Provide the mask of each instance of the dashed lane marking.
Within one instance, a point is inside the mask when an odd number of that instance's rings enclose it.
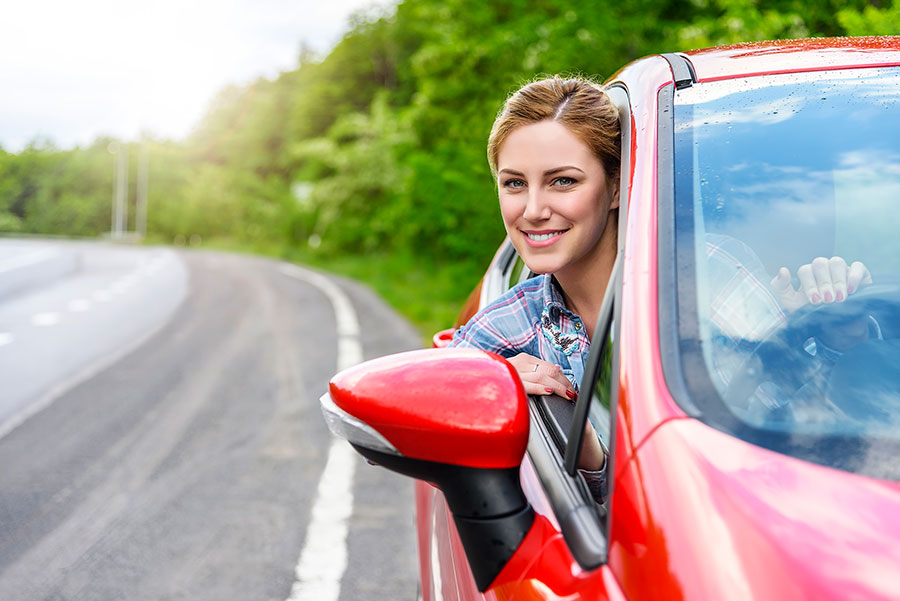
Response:
[[[43,327],[52,326],[58,324],[60,320],[60,314],[56,312],[46,312],[42,313],[36,314],[30,319],[33,326]]]
[[[67,309],[71,312],[85,312],[91,309],[92,303],[88,300],[79,298],[70,300],[67,305]]]
[[[295,579],[288,601],[337,601],[340,594],[341,582],[347,566],[347,538],[353,506],[353,479],[358,458],[350,445],[344,440],[333,438],[324,470],[320,479],[305,542],[295,570]],[[280,266],[281,273],[316,286],[327,296],[334,309],[338,342],[337,366],[338,372],[362,361],[359,321],[351,302],[339,287],[323,275],[289,264]]]

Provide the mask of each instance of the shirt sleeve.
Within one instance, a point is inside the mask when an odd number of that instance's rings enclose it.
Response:
[[[514,353],[506,337],[482,314],[474,317],[466,324],[457,330],[449,346],[457,348],[475,348],[492,352],[508,357]]]
[[[608,492],[608,481],[607,474],[609,462],[608,456],[605,465],[599,470],[588,470],[580,469],[578,470],[585,480],[588,486],[589,491],[596,502],[601,503],[605,502]]]

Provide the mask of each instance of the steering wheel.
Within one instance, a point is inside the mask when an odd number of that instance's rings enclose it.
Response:
[[[881,300],[900,301],[899,287],[895,285],[870,285],[859,290],[842,302],[806,306],[790,314],[786,325],[774,331],[758,344],[734,374],[723,396],[729,406],[749,408],[754,393],[764,382],[771,382],[776,392],[775,406],[766,408],[765,421],[772,424],[782,424],[795,421],[790,403],[794,393],[815,379],[829,375],[822,372],[822,361],[815,359],[816,350],[803,348],[810,339],[816,341],[819,333],[869,316],[872,305]],[[828,382],[823,379],[820,383],[824,395]]]

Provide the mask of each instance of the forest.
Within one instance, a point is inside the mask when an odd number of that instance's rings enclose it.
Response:
[[[457,308],[480,277],[504,234],[496,204],[496,194],[485,156],[485,143],[492,121],[507,94],[539,74],[583,74],[602,81],[631,60],[650,54],[765,39],[894,34],[900,32],[900,0],[428,0],[407,0],[389,8],[374,8],[354,14],[342,39],[325,57],[301,50],[296,67],[273,78],[221,89],[189,136],[182,140],[98,138],[89,146],[63,149],[38,139],[17,154],[0,150],[0,233],[94,237],[109,231],[114,169],[109,147],[114,141],[129,146],[132,204],[139,149],[149,155],[149,188],[146,243],[182,244],[268,254],[342,273],[370,283],[428,336],[431,331],[451,325]]]

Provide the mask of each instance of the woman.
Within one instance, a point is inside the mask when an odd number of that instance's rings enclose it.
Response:
[[[505,356],[516,369],[528,394],[555,394],[574,400],[584,370],[592,335],[617,250],[618,178],[620,158],[618,112],[598,85],[586,80],[554,77],[530,83],[511,96],[493,125],[488,144],[488,161],[497,183],[501,214],[510,240],[529,269],[540,275],[515,287],[479,313],[455,334],[452,346],[481,348]],[[597,436],[587,436],[579,464],[584,470],[601,474],[606,460]],[[587,478],[592,489],[600,486],[603,477]]]

